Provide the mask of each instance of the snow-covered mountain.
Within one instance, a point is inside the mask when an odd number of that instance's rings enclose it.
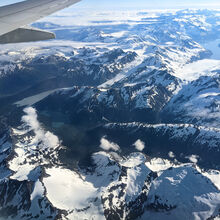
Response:
[[[0,46],[0,210],[0,219],[109,219],[140,219],[195,220],[220,219],[220,98],[220,62],[219,45],[220,41],[219,10],[174,10],[156,11],[119,11],[95,12],[87,14],[86,19],[81,16],[67,12],[49,17],[32,25],[56,32],[57,40],[52,41]],[[78,16],[77,23],[74,16]]]
[[[142,153],[134,153],[122,158],[117,152],[121,147],[114,148],[117,144],[107,141],[101,141],[101,147],[108,146],[109,150],[94,153],[91,157],[91,164],[85,168],[69,169],[58,159],[59,149],[63,147],[56,136],[42,128],[38,121],[36,111],[32,108],[25,108],[25,114],[22,118],[23,124],[17,128],[13,128],[1,138],[1,150],[0,155],[1,161],[0,191],[1,217],[12,219],[48,219],[52,218],[65,219],[144,219],[148,218],[153,219],[163,218],[168,219],[192,219],[207,219],[219,216],[220,200],[220,175],[219,171],[209,170],[205,171],[200,169],[195,163],[182,164],[177,161],[172,162],[168,160],[159,158],[151,158]]]

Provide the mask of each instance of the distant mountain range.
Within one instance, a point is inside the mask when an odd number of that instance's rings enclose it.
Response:
[[[182,10],[180,11],[162,11],[136,12],[136,17],[125,20],[119,18],[124,12],[118,12],[117,19],[109,12],[95,15],[98,19],[86,24],[77,26],[70,23],[64,26],[59,23],[63,19],[74,19],[66,15],[58,21],[55,16],[46,20],[32,25],[56,32],[58,40],[27,44],[0,46],[0,210],[0,219],[109,219],[122,219],[211,220],[220,220],[220,59],[218,55],[220,33],[219,10]]]

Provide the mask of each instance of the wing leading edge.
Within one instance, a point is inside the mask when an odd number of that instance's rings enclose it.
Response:
[[[54,35],[50,33],[46,34],[45,30],[41,34],[40,30],[36,30],[28,31],[24,27],[25,33],[21,34],[23,27],[55,12],[70,6],[80,1],[81,0],[27,0],[25,1],[6,6],[0,7],[0,43],[10,43],[10,39],[17,38],[16,42],[21,42],[34,41],[38,40],[37,36],[39,32],[41,37],[39,40],[43,40],[42,39],[45,33],[45,39],[48,39],[48,35],[52,37],[50,38],[54,38]],[[24,38],[20,38],[17,36],[13,37],[13,35],[19,33],[21,37],[25,34],[30,34],[35,35],[32,40],[31,36],[27,36]],[[7,42],[4,42],[4,39],[7,39]]]

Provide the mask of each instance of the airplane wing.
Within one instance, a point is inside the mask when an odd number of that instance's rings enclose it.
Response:
[[[60,10],[70,6],[80,1],[81,0],[28,0],[21,2],[1,7],[0,8],[0,43],[10,43],[23,42],[41,40],[54,38],[55,36],[54,34],[49,32],[27,28],[23,27],[53,13]],[[38,38],[39,35],[39,40]]]

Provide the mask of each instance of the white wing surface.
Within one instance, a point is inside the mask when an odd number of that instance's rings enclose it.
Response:
[[[16,30],[36,21],[55,12],[70,6],[80,1],[81,0],[27,0],[22,2],[21,2],[1,7],[0,8],[0,39],[2,35],[4,37],[2,38],[7,38],[8,40],[13,39],[13,34],[15,34],[18,32],[14,30]],[[7,34],[11,32],[11,33],[8,37]]]

